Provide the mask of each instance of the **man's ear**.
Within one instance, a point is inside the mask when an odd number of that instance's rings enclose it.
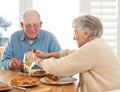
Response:
[[[40,25],[40,29],[42,26],[43,22],[41,20]]]
[[[23,28],[23,22],[20,22],[21,28]]]
[[[87,28],[84,30],[85,38],[89,38],[90,32],[88,28]]]

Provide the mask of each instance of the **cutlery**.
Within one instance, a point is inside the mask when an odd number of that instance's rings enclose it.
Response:
[[[16,86],[12,86],[13,88],[22,90],[26,92],[29,92],[29,89],[21,87]]]

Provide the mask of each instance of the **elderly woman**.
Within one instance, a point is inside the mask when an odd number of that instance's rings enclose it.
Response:
[[[118,89],[120,89],[120,66],[118,57],[114,54],[114,52],[110,46],[108,45],[106,41],[101,38],[101,37],[103,33],[103,27],[99,19],[96,17],[89,15],[84,15],[74,19],[73,23],[74,31],[74,38],[77,42],[79,49],[73,51],[67,50],[63,50],[59,52],[51,53],[45,53],[41,51],[37,50],[35,52],[36,55],[43,58],[51,57],[55,57],[53,58],[41,60],[36,60],[36,65],[40,66],[41,67],[49,73],[60,76],[70,76],[79,73],[80,75],[80,88],[81,92],[103,92]]]

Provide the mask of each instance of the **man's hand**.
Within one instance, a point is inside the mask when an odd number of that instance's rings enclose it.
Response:
[[[13,58],[10,62],[10,67],[14,69],[20,69],[21,68],[22,62],[16,58]]]

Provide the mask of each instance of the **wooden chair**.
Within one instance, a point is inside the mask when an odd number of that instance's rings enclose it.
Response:
[[[3,51],[4,53],[5,46],[0,46],[0,60],[2,59]]]

